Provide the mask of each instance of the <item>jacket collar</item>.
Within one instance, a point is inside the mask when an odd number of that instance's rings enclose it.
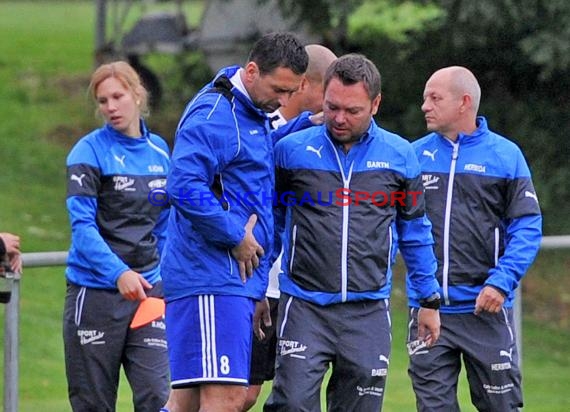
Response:
[[[477,143],[482,137],[486,135],[489,131],[486,118],[483,116],[477,116],[476,120],[476,124],[477,128],[473,133],[469,134],[459,133],[456,143],[459,143],[460,145]],[[454,143],[445,136],[438,133],[435,133],[441,140],[450,145]]]
[[[359,140],[355,142],[355,145],[358,145],[362,143],[368,144],[373,139],[377,136],[379,136],[379,132],[380,130],[373,119],[372,119],[368,128],[365,133],[361,136]],[[325,125],[322,125],[323,128],[328,139],[336,146],[342,146],[342,143],[337,142],[330,134],[327,129]]]
[[[461,143],[467,143],[475,139],[479,138],[488,132],[487,122],[485,117],[479,115],[476,119],[476,123],[477,129],[473,133],[469,134],[464,134],[460,133],[458,136],[458,141],[461,145]]]
[[[104,128],[108,135],[118,140],[121,140],[130,143],[134,144],[137,142],[148,139],[150,133],[143,119],[140,119],[141,138],[135,138],[126,135],[113,128],[110,124],[106,123],[105,124]]]
[[[237,66],[231,66],[221,69],[216,75],[214,79],[211,83],[211,87],[218,90],[227,97],[233,96],[250,110],[254,112],[260,117],[267,118],[267,114],[262,110],[255,106],[248,94],[241,91],[230,79],[237,74],[241,67],[236,65]]]

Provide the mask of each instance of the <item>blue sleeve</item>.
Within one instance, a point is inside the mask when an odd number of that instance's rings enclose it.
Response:
[[[296,117],[290,120],[286,123],[271,132],[271,137],[274,145],[283,138],[292,133],[298,131],[314,126],[310,119],[312,113],[308,111],[303,112]]]
[[[285,227],[285,221],[286,209],[280,206],[276,206],[273,210],[274,216],[274,238],[273,253],[270,259],[271,264],[276,261],[281,252],[283,244],[282,238]]]
[[[515,153],[507,152],[508,158],[504,160],[504,164],[512,164],[515,168],[513,177],[510,181],[506,193],[506,201],[507,205],[503,222],[505,230],[505,249],[503,254],[499,259],[496,266],[489,271],[489,276],[485,284],[499,289],[508,297],[518,286],[520,281],[525,274],[537,255],[542,237],[542,217],[539,203],[528,166],[520,149],[515,146]]]
[[[508,187],[506,193],[506,204],[505,219],[515,219],[523,216],[532,215],[541,215],[539,201],[530,174],[527,164],[519,150],[516,165],[516,176],[509,180]]]
[[[153,230],[153,234],[157,237],[157,249],[159,256],[162,256],[162,253],[166,237],[166,231],[170,210],[169,208],[164,208],[161,212],[159,216],[156,224]]]
[[[158,219],[152,232],[157,239],[157,249],[159,256],[162,256],[162,252],[166,237],[166,230],[169,216],[170,212],[170,205],[165,205],[159,214]],[[165,140],[161,137],[157,135],[151,135],[154,141],[164,152],[168,159],[168,165],[166,171],[168,172],[170,169],[170,149],[168,145]]]
[[[228,101],[222,95],[212,94],[208,98],[218,100],[214,105],[204,104],[202,108],[191,109],[181,123],[176,135],[176,140],[173,152],[170,172],[167,181],[167,191],[173,207],[192,223],[192,228],[210,242],[221,247],[232,248],[240,243],[245,234],[244,226],[235,221],[230,214],[225,211],[222,203],[213,189],[215,178],[224,168],[227,163],[238,154],[239,148],[236,126],[233,118],[227,119],[231,115]],[[223,104],[227,109],[220,108]]]
[[[433,247],[434,243],[431,223],[425,214],[425,195],[421,179],[420,166],[411,144],[406,153],[406,176],[400,189],[405,195],[405,204],[397,206],[398,211],[396,219],[396,224],[399,248],[407,268],[407,282],[410,287],[408,293],[415,298],[420,299],[429,297],[439,289],[439,285],[435,276],[437,268],[437,263]]]
[[[497,266],[493,268],[489,271],[489,276],[485,284],[499,289],[508,297],[518,286],[520,281],[534,260],[539,250],[542,237],[542,216],[534,214],[513,219],[508,222],[506,228],[506,246],[504,254],[499,258]]]
[[[273,211],[274,219],[274,243],[273,254],[270,259],[271,264],[276,261],[281,251],[283,244],[282,237],[285,230],[285,219],[287,210],[284,201],[286,200],[281,197],[286,188],[288,183],[288,173],[284,166],[283,156],[284,158],[283,142],[273,142],[278,143],[274,148],[275,178],[275,192],[276,200],[274,203]]]
[[[428,297],[439,290],[439,285],[436,279],[435,275],[437,268],[437,263],[433,248],[433,239],[431,231],[431,223],[425,215],[412,220],[397,219],[396,225],[398,229],[398,246],[407,268],[407,282],[409,286],[408,292],[413,298],[420,299]]]
[[[95,197],[79,196],[72,196],[67,198],[66,202],[71,224],[71,240],[73,246],[81,257],[83,262],[87,264],[92,268],[97,269],[93,272],[108,274],[114,285],[122,273],[130,269],[110,248],[101,236],[96,222],[97,206],[97,201]]]
[[[100,167],[97,154],[104,149],[93,147],[97,142],[88,136],[79,141],[70,152],[67,158],[67,196],[66,203],[71,226],[71,243],[81,260],[81,264],[94,268],[93,272],[102,274],[109,277],[112,284],[116,284],[118,277],[129,268],[111,249],[100,234],[97,219],[98,204],[97,198],[101,183]],[[99,132],[95,131],[93,136]]]

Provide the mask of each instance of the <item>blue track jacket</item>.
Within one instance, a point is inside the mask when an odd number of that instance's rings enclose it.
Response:
[[[473,311],[478,294],[485,285],[493,286],[506,296],[504,307],[512,307],[514,291],[538,252],[542,234],[542,219],[538,201],[528,166],[519,148],[512,142],[488,129],[486,119],[478,116],[476,131],[471,135],[460,135],[455,143],[437,133],[432,133],[412,143],[421,165],[423,183],[426,194],[426,208],[433,227],[438,263],[437,277],[441,286],[442,304],[441,311],[445,313],[467,313]],[[415,298],[408,303],[412,306],[419,306]]]
[[[206,85],[186,107],[177,131],[167,189],[173,207],[168,226],[168,234],[162,264],[165,298],[169,301],[183,297],[202,294],[245,296],[257,299],[264,297],[273,238],[272,193],[274,178],[274,167],[272,157],[272,146],[267,115],[253,105],[251,100],[228,80],[240,69],[236,66],[221,70],[210,84]],[[245,284],[241,281],[237,262],[231,254],[231,249],[240,243],[245,234],[245,225],[251,214],[257,214],[258,220],[253,233],[265,251],[259,267]]]
[[[164,240],[168,211],[167,204],[151,202],[149,197],[156,191],[164,191],[169,165],[169,148],[162,138],[149,132],[141,120],[142,138],[133,138],[123,135],[108,125],[94,131],[80,139],[69,153],[67,160],[67,207],[71,224],[71,246],[68,256],[66,274],[68,281],[81,286],[105,289],[116,289],[117,278],[125,271],[131,269],[140,273],[153,285],[160,280],[159,259]]]
[[[424,213],[424,199],[418,162],[410,143],[398,136],[380,128],[372,121],[367,133],[347,153],[329,137],[325,126],[312,127],[283,138],[275,146],[277,204],[285,210],[284,251],[281,274],[279,279],[281,291],[316,304],[325,305],[348,301],[389,299],[392,279],[391,267],[395,254],[395,245],[398,244],[409,269],[409,278],[417,296],[424,298],[434,293],[438,287],[435,277],[436,266],[430,223]]]

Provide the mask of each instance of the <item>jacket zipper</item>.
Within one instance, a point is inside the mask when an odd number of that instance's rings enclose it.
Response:
[[[500,236],[499,228],[495,226],[494,235],[495,233],[494,254],[494,264],[496,268],[498,265],[499,256]]]
[[[344,205],[343,208],[342,239],[341,254],[341,297],[343,303],[347,300],[347,285],[348,271],[347,267],[348,255],[348,234],[349,212],[349,205]],[[341,170],[343,179],[343,188],[347,190],[350,186],[350,180],[354,163],[351,163],[349,174],[347,178],[345,178],[344,173],[341,166]]]
[[[347,299],[348,267],[347,269],[348,253],[348,235],[349,213],[349,204],[343,206],[341,241],[341,301],[345,303]],[[341,175],[343,180],[343,189],[350,189],[350,182],[354,164],[354,160],[350,165],[348,175],[345,175],[344,169],[337,149],[329,139],[330,144],[333,145],[333,150],[335,154]]]
[[[456,168],[456,164],[458,156],[459,143],[450,141],[453,148],[449,176],[446,200],[444,224],[443,243],[443,270],[442,268],[443,286],[442,284],[444,302],[446,305],[450,305],[448,288],[449,278],[448,280],[449,272],[449,258],[450,250],[449,252],[450,223],[451,209],[453,194],[453,186]]]
[[[389,244],[387,260],[387,270],[386,272],[387,274],[391,272],[391,263],[393,245],[392,226],[388,226],[388,236],[389,236],[388,240]]]
[[[290,259],[289,266],[289,272],[293,274],[293,265],[295,254],[296,241],[297,229],[297,225],[293,225],[292,231],[291,238],[292,236],[291,243],[292,243]]]

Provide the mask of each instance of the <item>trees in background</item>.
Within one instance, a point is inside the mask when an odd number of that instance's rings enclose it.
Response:
[[[282,0],[280,4],[288,14],[308,21],[316,32],[322,33],[326,44],[339,54],[351,51],[363,52],[377,64],[383,76],[383,102],[379,122],[414,140],[424,133],[424,122],[420,108],[424,83],[433,71],[446,65],[462,65],[471,69],[480,81],[483,93],[480,113],[488,116],[492,129],[513,139],[523,148],[532,170],[545,217],[545,233],[550,234],[570,234],[570,92],[570,3],[565,0],[409,0]]]

